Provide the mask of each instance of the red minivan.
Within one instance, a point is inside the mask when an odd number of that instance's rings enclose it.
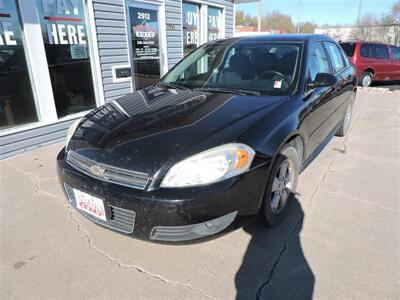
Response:
[[[352,63],[357,67],[357,76],[359,79],[359,84],[366,87],[371,85],[373,81],[400,81],[400,48],[392,45],[369,42],[340,42],[340,44]]]

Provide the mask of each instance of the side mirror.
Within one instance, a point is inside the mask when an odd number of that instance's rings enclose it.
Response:
[[[318,73],[315,78],[314,82],[312,82],[308,83],[308,87],[311,88],[325,87],[334,86],[338,81],[338,80],[334,75],[327,73]]]

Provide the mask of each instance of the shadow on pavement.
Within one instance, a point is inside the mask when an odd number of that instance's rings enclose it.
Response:
[[[388,81],[384,82],[373,82],[371,85],[371,87],[379,88],[383,88],[388,89],[391,91],[400,90],[400,81]]]
[[[298,201],[295,197],[292,202],[287,215],[283,222],[274,228],[266,228],[263,224],[260,218],[245,226],[244,230],[252,236],[241,266],[235,278],[235,282],[237,291],[237,299],[311,299],[313,294],[314,284],[314,275],[304,256],[301,245],[299,235],[302,228],[304,214]]]

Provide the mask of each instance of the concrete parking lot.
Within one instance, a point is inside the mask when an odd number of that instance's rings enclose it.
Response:
[[[0,299],[56,298],[135,299],[326,299],[400,299],[400,92],[363,90],[358,94],[350,132],[347,138],[334,138],[324,151],[300,177],[299,192],[287,218],[281,225],[273,229],[264,228],[257,219],[244,227],[214,240],[191,245],[159,245],[133,239],[102,228],[92,223],[70,208],[59,187],[55,169],[55,157],[62,144],[48,147],[0,162],[1,171],[0,248]]]

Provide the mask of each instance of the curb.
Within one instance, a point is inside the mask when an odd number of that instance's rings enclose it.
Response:
[[[400,94],[400,90],[392,90],[388,88],[374,87],[358,87],[359,90],[364,91],[371,93],[385,93]]]

